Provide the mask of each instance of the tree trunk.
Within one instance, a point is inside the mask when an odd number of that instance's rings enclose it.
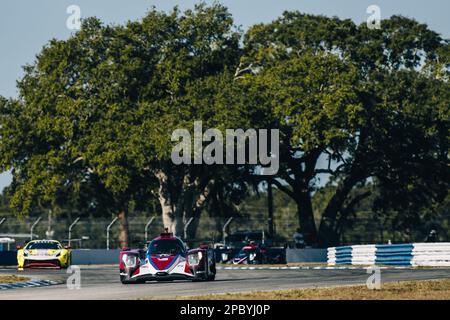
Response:
[[[214,179],[210,179],[205,185],[200,187],[200,190],[194,190],[198,192],[194,192],[192,188],[188,198],[186,207],[184,220],[186,224],[192,216],[194,219],[190,224],[187,229],[186,235],[189,240],[192,240],[196,238],[196,233],[199,225],[201,213],[206,202],[211,193],[213,187],[215,182]]]
[[[164,228],[170,232],[177,236],[182,236],[183,228],[182,214],[174,206],[170,204],[170,200],[164,196],[160,195],[159,197],[162,210],[162,215]]]
[[[329,202],[322,216],[319,228],[318,238],[319,246],[324,247],[330,247],[335,246],[339,244],[339,236],[337,228],[337,216],[354,185],[361,180],[358,174],[354,171],[348,176],[339,184],[335,193]]]
[[[371,191],[367,191],[363,193],[356,196],[343,208],[339,209],[339,216],[336,220],[334,229],[335,231],[335,238],[337,239],[337,243],[342,244],[340,243],[345,243],[344,230],[345,232],[347,221],[348,223],[348,218],[350,214],[354,212],[355,207],[364,199],[371,195]]]
[[[300,231],[303,234],[308,245],[312,245],[316,244],[317,236],[317,230],[314,217],[312,206],[311,195],[307,188],[307,184],[291,183],[292,190],[285,186],[275,179],[271,180],[277,187],[277,188],[285,193],[292,199],[296,202],[297,208],[297,212],[299,221]]]
[[[163,224],[165,229],[177,236],[182,236],[183,225],[182,216],[182,204],[179,200],[183,198],[180,195],[181,190],[175,190],[175,186],[173,184],[169,179],[169,174],[161,170],[155,175],[158,179],[159,183],[159,189],[158,193],[160,205],[161,205],[162,213]]]
[[[273,200],[272,183],[270,179],[268,181],[268,194],[267,192],[268,201],[267,206],[268,204],[268,232],[271,238],[274,239],[273,211]]]
[[[311,245],[315,244],[317,239],[317,231],[312,207],[311,196],[309,192],[303,192],[299,193],[296,193],[296,200],[300,230],[303,235],[304,235],[306,244]]]
[[[122,210],[118,215],[119,223],[119,240],[120,246],[121,248],[128,247],[129,247],[129,230],[128,225],[127,212],[126,210]]]
[[[188,238],[194,238],[197,230],[200,214],[203,207],[211,191],[211,185],[214,180],[209,181],[205,180],[201,185],[196,179],[192,179],[188,173],[175,172],[172,176],[162,170],[160,170],[156,175],[159,181],[159,199],[161,207],[164,227],[177,236],[184,237],[184,229],[185,225],[191,217],[195,218],[186,230]]]

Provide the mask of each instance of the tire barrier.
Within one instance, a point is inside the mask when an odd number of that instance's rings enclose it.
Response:
[[[327,260],[329,265],[338,265],[342,264],[359,265],[381,265],[404,266],[431,266],[435,267],[444,266],[450,266],[450,243],[413,243],[409,244],[363,245],[332,247],[327,249]]]

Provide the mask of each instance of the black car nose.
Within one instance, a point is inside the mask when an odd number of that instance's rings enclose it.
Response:
[[[167,276],[169,274],[166,272],[158,272],[157,271],[156,276],[161,277]]]

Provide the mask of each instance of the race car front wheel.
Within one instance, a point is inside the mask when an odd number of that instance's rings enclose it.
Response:
[[[216,272],[215,263],[213,266],[209,267],[208,268],[206,272],[198,273],[196,274],[194,279],[192,280],[195,281],[213,281],[215,280]]]
[[[215,273],[210,273],[206,274],[197,274],[195,278],[194,278],[191,280],[195,282],[204,281],[214,281],[215,279]]]

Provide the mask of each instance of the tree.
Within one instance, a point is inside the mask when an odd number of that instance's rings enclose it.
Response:
[[[314,190],[313,182],[318,173],[329,171],[316,168],[317,161],[323,152],[344,152],[349,144],[355,143],[358,114],[362,112],[362,107],[358,100],[356,69],[352,65],[343,63],[340,59],[331,54],[317,54],[305,51],[300,55],[265,67],[254,79],[250,79],[254,88],[253,94],[258,95],[264,91],[265,104],[268,109],[273,111],[273,115],[278,121],[278,125],[282,132],[282,146],[280,156],[284,164],[279,176],[286,184],[282,183],[279,179],[273,179],[272,183],[285,192],[294,200],[298,208],[299,223],[302,231],[309,239],[317,239],[316,229],[311,202],[311,194]]]
[[[275,183],[298,203],[299,221],[304,233],[314,236],[317,230],[312,222],[311,193],[316,187],[316,180],[319,174],[328,173],[337,183],[334,193],[323,212],[318,232],[318,241],[321,246],[331,246],[338,243],[338,222],[345,214],[344,206],[355,186],[374,176],[381,177],[387,172],[382,169],[387,162],[391,165],[390,170],[406,176],[411,173],[412,166],[404,166],[407,156],[414,160],[432,157],[441,164],[433,167],[429,161],[414,161],[416,170],[419,166],[423,177],[430,168],[442,179],[448,174],[448,144],[442,145],[442,137],[448,129],[448,118],[441,112],[430,113],[430,108],[448,104],[448,99],[443,91],[426,92],[403,96],[402,91],[408,92],[411,82],[397,82],[398,94],[388,100],[392,83],[386,79],[401,79],[405,74],[420,79],[435,90],[439,87],[449,85],[444,81],[424,76],[426,66],[430,66],[430,73],[445,75],[446,50],[448,42],[422,24],[410,19],[394,16],[382,22],[383,28],[379,30],[369,30],[365,24],[356,27],[350,20],[307,15],[296,12],[285,12],[282,17],[269,24],[260,24],[253,27],[247,32],[245,39],[245,55],[241,60],[254,70],[254,74],[248,76],[248,81],[254,84],[258,93],[261,83],[271,83],[265,89],[263,97],[259,96],[271,111],[284,134],[283,147],[286,152],[283,161],[286,169]],[[395,135],[394,130],[404,130],[412,137],[431,134],[432,138],[419,141],[414,139],[406,144],[415,151],[404,153],[406,157],[396,162],[396,150],[386,150],[387,145],[404,145],[405,135]],[[433,133],[427,130],[430,120],[439,124]],[[329,160],[325,169],[317,166],[320,158]],[[419,111],[413,119],[407,115],[414,108]],[[394,114],[414,121],[404,121],[400,124]],[[408,109],[402,108],[405,101],[409,103]],[[331,59],[335,64],[325,63]],[[314,61],[306,65],[307,59]],[[415,180],[419,184],[426,180]]]
[[[234,30],[233,21],[226,8],[218,4],[208,6],[200,4],[182,14],[176,7],[171,13],[159,12],[153,9],[140,22],[129,22],[124,26],[104,26],[96,17],[83,20],[82,29],[67,40],[53,40],[43,48],[33,64],[24,67],[25,75],[18,83],[19,99],[1,100],[1,169],[12,169],[14,183],[11,205],[19,212],[26,215],[37,201],[52,204],[62,190],[72,193],[80,185],[89,185],[109,200],[107,207],[120,217],[121,245],[128,246],[127,211],[130,202],[152,192],[160,201],[164,223],[170,230],[180,235],[185,221],[190,217],[198,216],[220,171],[216,166],[174,165],[170,158],[172,144],[171,133],[178,128],[191,128],[195,120],[203,120],[204,127],[231,128],[248,123],[248,111],[239,104],[241,95],[234,81],[234,68],[239,58],[239,32]],[[92,193],[93,199],[99,195]]]

